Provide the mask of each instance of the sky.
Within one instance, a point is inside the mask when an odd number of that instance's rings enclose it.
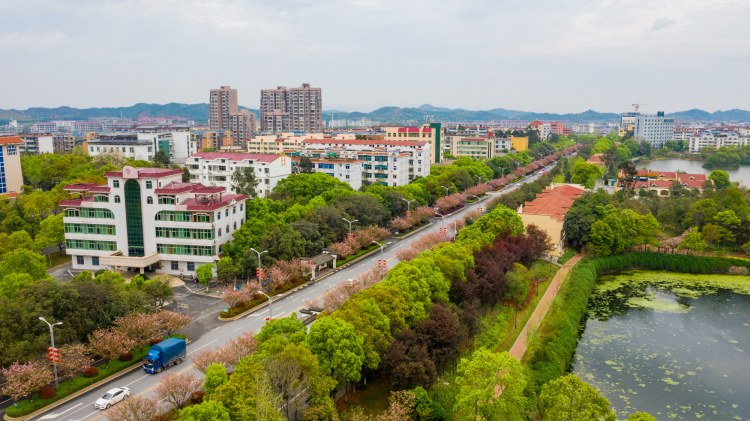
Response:
[[[629,111],[632,103],[642,103],[641,111],[679,111],[698,107],[710,111],[735,108],[750,109],[750,24],[750,0],[236,0],[0,0],[0,108],[129,106],[135,103],[207,103],[210,89],[226,84],[238,89],[239,104],[257,109],[260,89],[307,84],[322,88],[324,109],[368,112],[382,106],[417,106],[427,103],[437,106],[475,110],[497,108],[542,112]]]

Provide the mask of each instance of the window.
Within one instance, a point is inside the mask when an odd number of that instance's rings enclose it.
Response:
[[[114,188],[118,188],[120,187],[120,183],[119,180],[113,180],[113,186]]]
[[[147,204],[153,204],[153,197],[149,196],[147,198]]]
[[[195,271],[195,262],[187,262],[187,271]]]
[[[228,223],[226,226],[226,233],[229,233],[230,231],[230,226]]]
[[[220,220],[221,218],[221,212],[217,212],[216,215],[216,220]]]
[[[153,187],[153,182],[151,180],[147,180],[145,184],[146,184],[146,189],[152,189]]]
[[[17,150],[16,145],[9,145],[7,149],[7,154],[10,155],[15,155],[17,154]]]
[[[78,265],[83,265],[85,264],[84,257],[82,256],[76,256],[76,261]]]
[[[236,209],[237,211],[236,207],[236,206],[232,208],[233,214],[236,214]]]
[[[98,256],[92,256],[92,265],[94,266],[98,266],[100,265],[99,258]]]
[[[233,223],[233,229],[236,230],[237,228],[237,223],[235,220]]]
[[[218,235],[216,236],[221,237],[222,233],[222,229],[220,227],[218,230]]]
[[[176,261],[171,261],[171,270],[175,271],[179,270],[179,263]]]
[[[229,208],[225,209],[225,216],[228,217],[229,215],[229,209],[227,209]]]
[[[119,195],[115,195],[114,198],[114,203],[121,203],[121,200]]]
[[[243,205],[241,202],[240,207],[240,211],[244,210],[243,209]]]

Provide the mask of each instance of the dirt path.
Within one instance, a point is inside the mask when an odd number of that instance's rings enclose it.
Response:
[[[528,341],[532,333],[538,328],[545,316],[559,290],[571,269],[584,256],[581,254],[577,254],[565,263],[558,271],[545,292],[543,296],[514,343],[510,350],[510,355],[519,360],[523,358],[528,346]]]

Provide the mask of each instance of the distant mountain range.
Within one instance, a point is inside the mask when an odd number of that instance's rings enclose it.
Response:
[[[323,112],[324,120],[355,120],[368,119],[376,123],[393,123],[434,121],[451,122],[481,122],[501,120],[563,120],[575,122],[614,122],[619,120],[620,115],[616,113],[605,113],[589,110],[579,113],[558,114],[521,111],[499,108],[475,111],[457,108],[443,108],[427,104],[414,108],[410,107],[404,108],[392,106],[382,107],[368,113],[327,110]],[[9,120],[14,119],[23,122],[58,120],[85,120],[97,117],[114,117],[137,118],[141,116],[179,118],[206,123],[208,115],[208,104],[182,104],[178,103],[160,104],[151,104],[139,103],[128,107],[88,108],[83,109],[68,107],[46,108],[35,107],[24,110],[0,110],[0,124],[4,124]],[[750,121],[750,111],[735,109],[710,113],[699,108],[669,114],[679,120],[722,121]],[[257,114],[258,110],[246,108]]]

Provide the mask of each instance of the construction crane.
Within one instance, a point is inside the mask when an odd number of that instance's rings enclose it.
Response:
[[[640,106],[645,105],[647,104],[637,103],[639,102],[631,104],[631,105],[634,109],[635,114],[636,113],[639,113],[639,110]]]

